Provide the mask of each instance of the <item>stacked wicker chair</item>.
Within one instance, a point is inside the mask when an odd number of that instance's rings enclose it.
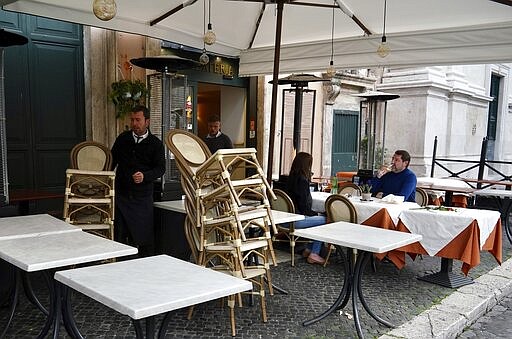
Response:
[[[256,158],[256,150],[252,148],[234,149],[221,149],[212,155],[203,141],[193,134],[182,130],[171,130],[166,137],[166,144],[172,153],[181,175],[181,184],[186,197],[185,206],[187,213],[185,225],[185,233],[197,264],[224,272],[251,281],[257,289],[254,293],[260,295],[263,321],[267,321],[265,298],[265,286],[273,295],[270,270],[270,260],[276,266],[276,261],[272,243],[271,231],[276,231],[271,212],[268,196],[276,199]],[[229,300],[232,334],[235,335],[234,308],[234,297]],[[250,172],[254,174],[240,178],[240,172]]]
[[[114,234],[114,204],[115,192],[114,188],[115,172],[111,171],[112,157],[109,149],[103,145],[95,142],[88,141],[75,145],[71,152],[71,168],[66,170],[66,183],[64,203],[64,215],[65,221],[82,228],[83,230],[100,235],[113,240]]]

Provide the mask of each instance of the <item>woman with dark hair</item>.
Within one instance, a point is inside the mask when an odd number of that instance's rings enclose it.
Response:
[[[297,213],[305,215],[306,219],[295,222],[295,228],[299,229],[312,227],[325,224],[326,220],[325,216],[319,215],[312,210],[312,199],[310,191],[310,185],[312,161],[312,156],[304,152],[299,152],[294,159],[292,164],[287,183],[287,191],[294,203],[295,207]],[[320,255],[320,251],[323,243],[319,241],[314,241],[303,251],[303,256],[307,258],[307,262],[313,264],[322,264],[326,261]]]

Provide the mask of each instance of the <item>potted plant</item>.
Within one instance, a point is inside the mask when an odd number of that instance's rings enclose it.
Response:
[[[138,80],[133,81],[131,80],[121,80],[111,84],[111,92],[109,96],[116,107],[116,118],[123,118],[126,114],[130,112],[133,107],[137,105],[144,105],[147,92],[146,85],[142,81]]]
[[[367,201],[371,200],[371,192],[372,186],[368,184],[364,184],[359,186],[361,190],[362,196],[362,200]]]

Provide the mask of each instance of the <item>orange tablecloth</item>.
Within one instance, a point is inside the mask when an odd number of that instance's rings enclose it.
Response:
[[[480,253],[479,228],[475,219],[464,231],[459,234],[435,255],[435,256],[463,261],[462,272],[467,275],[470,269],[476,266],[480,263]],[[375,255],[380,260],[387,256],[389,260],[393,262],[397,268],[402,269],[405,265],[405,254],[407,253],[414,259],[417,254],[428,254],[421,244],[417,242],[416,243],[402,247],[396,250],[383,254]],[[493,230],[483,245],[482,250],[488,250],[500,265],[502,261],[502,232],[501,221],[499,218]],[[361,224],[406,232],[410,232],[401,220],[396,227],[385,209],[381,209]]]
[[[461,270],[466,276],[470,269],[476,266],[480,263],[480,253],[479,230],[476,219],[462,232],[447,245],[436,254],[436,256],[445,258],[461,260],[463,263]],[[499,219],[494,228],[482,247],[482,250],[486,250],[491,253],[500,265],[502,262],[502,233],[501,220]],[[425,250],[419,243],[415,243],[396,250],[391,253],[391,259],[400,269],[405,263],[405,252],[416,254],[428,254]],[[405,232],[409,232],[406,226],[400,221],[396,229]],[[402,262],[402,266],[398,266],[397,262]]]

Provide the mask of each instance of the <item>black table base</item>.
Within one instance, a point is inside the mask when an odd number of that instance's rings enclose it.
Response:
[[[346,249],[347,254],[344,259],[344,279],[342,288],[337,299],[328,309],[318,316],[312,319],[303,322],[304,327],[310,325],[325,318],[333,312],[343,309],[349,302],[350,297],[352,297],[352,308],[356,330],[359,338],[364,338],[359,318],[358,303],[358,298],[361,303],[368,314],[380,323],[388,327],[395,327],[394,325],[376,315],[369,307],[364,297],[361,285],[364,267],[366,267],[373,254],[365,251],[357,251],[357,258],[354,266],[354,261],[355,251],[351,248]],[[336,246],[338,254],[343,255],[343,251],[340,246]]]
[[[443,258],[441,260],[441,270],[438,272],[420,277],[416,278],[419,280],[440,285],[446,287],[452,288],[456,288],[467,285],[473,283],[473,280],[470,278],[453,272],[452,269],[453,263],[453,259]]]
[[[5,300],[1,300],[2,304],[7,303],[10,305],[9,313],[9,317],[5,327],[0,335],[0,338],[3,338],[6,334],[12,322],[15,312],[16,308],[18,304],[21,291],[23,289],[26,297],[28,301],[38,308],[44,315],[48,316],[49,312],[41,303],[35,294],[33,290],[29,275],[29,273],[25,272],[18,268],[14,268],[15,271],[14,276],[14,286],[12,290],[8,292]]]

